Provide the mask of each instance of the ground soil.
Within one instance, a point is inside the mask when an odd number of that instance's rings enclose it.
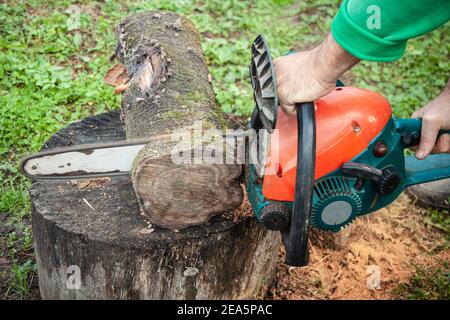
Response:
[[[395,203],[375,213],[359,218],[339,233],[335,234],[313,230],[311,245],[311,254],[309,266],[302,268],[290,268],[280,264],[276,285],[269,289],[268,298],[279,299],[391,299],[396,298],[395,290],[399,284],[407,282],[414,274],[417,266],[432,266],[450,258],[450,251],[444,249],[446,235],[428,224],[424,209],[417,207],[410,198],[403,194]],[[380,282],[378,287],[373,286],[378,270]],[[279,257],[282,259],[284,254],[282,249]]]

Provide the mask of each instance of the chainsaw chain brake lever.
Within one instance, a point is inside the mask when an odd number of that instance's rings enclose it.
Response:
[[[370,165],[364,163],[352,162],[347,162],[342,165],[341,170],[344,174],[355,176],[362,179],[369,179],[376,180],[382,177],[383,174],[381,169],[376,168]]]
[[[383,196],[389,194],[395,190],[401,183],[401,177],[397,171],[392,165],[382,169],[379,169],[371,165],[363,163],[353,162],[347,162],[342,165],[341,169],[342,173],[358,178],[354,188],[358,190],[362,189],[365,180],[371,180],[375,188],[376,192]]]
[[[315,107],[313,102],[309,102],[296,105],[297,113],[298,141],[297,162],[296,181],[293,206],[290,227],[282,232],[286,251],[285,264],[293,266],[303,266],[307,265],[309,260],[308,241],[309,226],[310,222],[312,199],[314,187],[316,146],[315,117]]]

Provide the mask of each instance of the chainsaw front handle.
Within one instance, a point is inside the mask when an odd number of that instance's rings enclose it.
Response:
[[[404,187],[405,188],[409,186],[443,179],[450,178],[450,154],[432,154],[423,160],[419,160],[412,156],[405,157],[405,169],[406,179]],[[397,131],[402,136],[404,149],[405,148],[416,146],[420,143],[420,138],[422,126],[422,119],[394,119]],[[450,130],[441,130],[438,135],[439,136],[443,134],[450,134]]]
[[[316,143],[315,120],[315,107],[313,102],[309,102],[296,105],[297,113],[297,127],[298,137],[297,166],[294,199],[291,221],[289,231],[284,232],[283,238],[285,243],[286,251],[285,264],[293,266],[303,266],[307,265],[309,260],[308,241],[308,237],[311,213],[311,209],[314,186],[315,170]]]
[[[418,118],[413,118],[411,119],[394,119],[397,132],[402,135],[405,148],[416,146],[420,143],[420,139],[422,126],[422,119]],[[445,134],[450,134],[450,130],[439,130],[438,136]]]

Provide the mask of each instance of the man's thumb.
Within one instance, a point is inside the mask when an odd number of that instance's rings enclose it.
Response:
[[[282,104],[281,107],[285,113],[291,116],[295,116],[296,114],[296,110],[295,105],[286,105]]]

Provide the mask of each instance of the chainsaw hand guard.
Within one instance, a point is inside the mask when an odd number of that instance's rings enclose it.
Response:
[[[285,264],[293,266],[303,266],[307,265],[309,260],[308,241],[308,237],[311,213],[311,209],[314,186],[316,136],[315,131],[315,107],[313,102],[309,102],[296,105],[297,110],[298,138],[297,165],[295,190],[290,229],[283,232],[283,239],[286,250]]]
[[[297,142],[298,148],[295,192],[290,224],[281,231],[286,250],[286,264],[294,266],[304,266],[308,264],[308,235],[312,205],[312,199],[314,187],[316,146],[315,139],[315,106],[313,102],[296,104],[297,114],[298,137]],[[264,129],[272,133],[276,126],[278,110],[278,103],[276,77],[270,52],[266,41],[261,34],[255,40],[252,46],[252,57],[249,71],[256,105],[251,118],[250,127],[256,130]],[[267,228],[274,230],[282,224],[275,223],[266,216],[259,220],[265,223]],[[264,167],[266,163],[262,163],[259,167]],[[249,185],[255,183],[251,181]],[[277,216],[275,220],[281,218]]]

